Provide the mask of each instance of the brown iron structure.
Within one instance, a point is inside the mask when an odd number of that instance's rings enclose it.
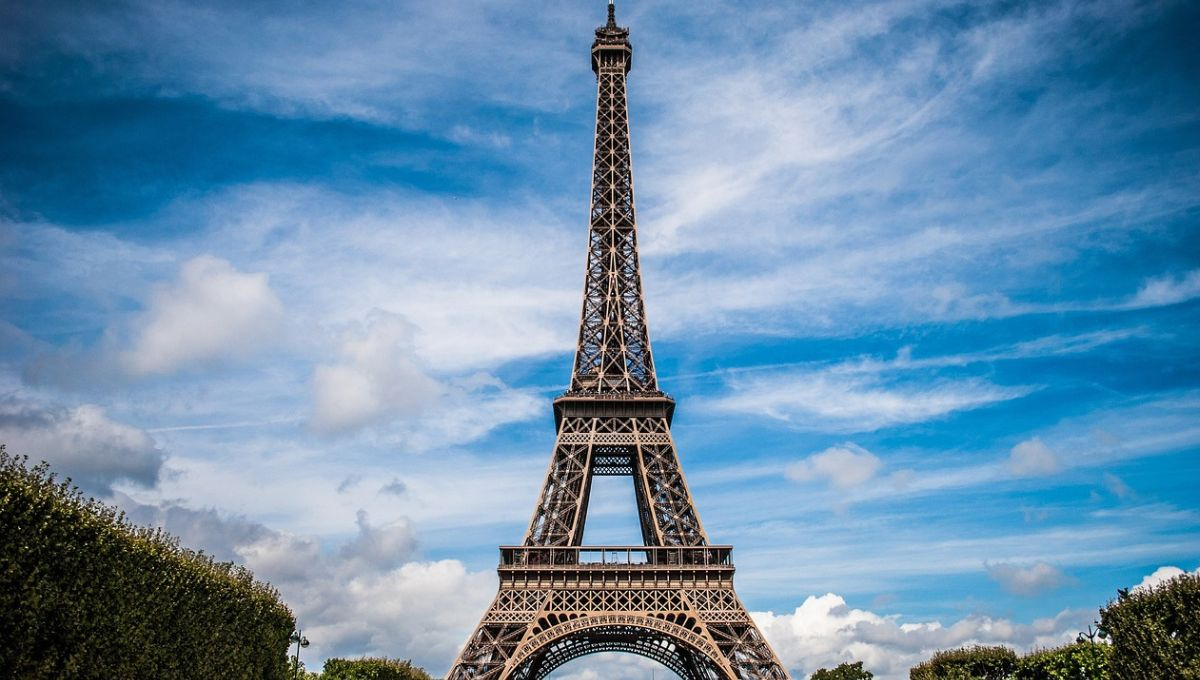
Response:
[[[499,592],[452,667],[447,680],[539,680],[569,661],[592,653],[613,651],[637,654],[660,662],[686,680],[787,679],[785,670],[735,594],[730,545],[710,545],[683,473],[670,432],[675,400],[658,388],[647,329],[638,257],[626,91],[632,53],[628,29],[617,26],[611,0],[606,25],[596,29],[591,55],[598,83],[597,108],[588,251],[580,332],[570,386],[553,404],[558,434],[545,482],[522,546],[500,547]],[[599,474],[632,476],[644,546],[581,546],[592,479]]]

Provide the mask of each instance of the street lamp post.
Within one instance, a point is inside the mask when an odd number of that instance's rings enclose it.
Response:
[[[291,635],[289,640],[296,645],[296,650],[294,658],[294,680],[298,679],[299,669],[299,656],[300,648],[309,646],[309,640],[303,635],[301,630],[297,628]]]

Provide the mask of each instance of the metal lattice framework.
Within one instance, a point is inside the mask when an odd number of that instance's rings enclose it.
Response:
[[[597,29],[591,57],[598,85],[588,252],[579,338],[570,390],[581,393],[619,393],[656,392],[657,387],[644,309],[638,255],[626,84],[626,76],[631,64],[632,51],[627,30],[617,27],[611,4],[608,25]]]
[[[636,654],[662,663],[685,680],[786,680],[787,674],[734,592],[731,547],[710,545],[682,471],[670,429],[675,401],[658,389],[646,322],[637,247],[626,89],[632,54],[627,29],[617,26],[611,0],[607,24],[597,29],[591,61],[599,83],[587,262],[579,339],[570,386],[554,403],[558,435],[545,480],[522,546],[501,547],[499,592],[449,672],[449,680],[541,680],[567,661],[606,650]],[[592,480],[597,475],[632,477],[644,546],[581,546]]]
[[[636,405],[644,411],[662,410],[658,417],[600,416],[568,416],[561,418],[558,436],[543,490],[525,539],[527,545],[550,546],[581,545],[591,482],[593,476],[628,475],[633,477],[643,539],[647,545],[680,546],[704,545],[707,540],[678,460],[665,413],[671,404],[664,398],[642,401]],[[560,399],[559,411],[594,412],[597,406],[584,401]],[[610,401],[599,406],[620,406]]]

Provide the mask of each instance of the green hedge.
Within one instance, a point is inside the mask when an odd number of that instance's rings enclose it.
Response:
[[[1036,651],[1022,657],[1005,647],[972,647],[936,653],[933,658],[909,671],[912,680],[1109,680],[1113,646],[1103,643],[1083,641],[1056,648]]]
[[[821,668],[814,672],[809,678],[809,680],[873,680],[874,674],[864,668],[863,662],[860,661],[852,663],[847,662],[840,664],[831,670]]]
[[[929,660],[910,670],[910,680],[1009,680],[1017,665],[1017,656],[1011,649],[1001,646],[990,647],[976,646],[967,648],[938,652]]]
[[[1101,610],[1100,631],[1111,640],[1113,648],[1112,668],[1113,676],[1125,680],[1170,678],[1174,680],[1200,680],[1200,574],[1184,574],[1154,587],[1120,591],[1118,598]]]
[[[1052,649],[1036,651],[1020,659],[1013,680],[1109,680],[1113,647],[1107,644],[1085,641],[1076,643]]]
[[[248,570],[181,547],[177,540],[162,531],[132,526],[116,509],[85,497],[67,482],[57,483],[45,463],[29,468],[26,458],[11,456],[0,444],[0,639],[0,667],[8,677],[23,679],[197,679],[285,680],[288,637],[296,621],[272,587],[256,581]]]
[[[430,676],[421,668],[415,666],[408,660],[381,658],[364,658],[352,660],[334,658],[326,661],[320,680],[432,680]]]

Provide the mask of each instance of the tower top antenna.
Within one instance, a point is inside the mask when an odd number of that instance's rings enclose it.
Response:
[[[608,7],[608,26],[614,28],[616,27],[615,14],[615,0],[609,0]]]

